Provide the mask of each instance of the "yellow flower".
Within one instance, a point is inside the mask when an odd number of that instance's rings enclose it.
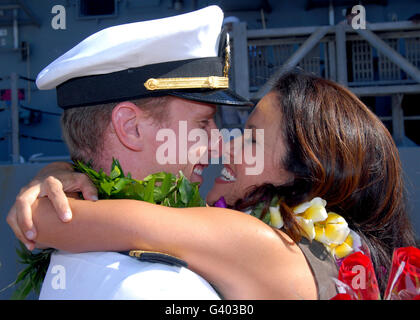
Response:
[[[301,228],[305,231],[305,233],[309,240],[315,239],[315,224],[318,222],[323,221],[327,219],[328,215],[325,208],[326,204],[326,201],[318,197],[316,197],[310,201],[299,205],[293,208],[293,212],[297,215],[296,220]]]
[[[314,198],[310,201],[305,202],[293,208],[293,212],[297,214],[304,213],[310,207],[315,205],[324,207],[325,208],[327,204],[327,201],[324,200],[319,197],[315,197],[317,198]],[[323,220],[327,218],[325,214],[325,218]]]
[[[343,243],[332,248],[331,249],[331,253],[336,257],[334,258],[340,259],[347,256],[348,255],[353,252],[353,238],[351,234],[349,234],[346,239]]]
[[[328,216],[326,210],[324,206],[319,204],[313,204],[306,210],[302,213],[300,214],[304,219],[311,220],[315,223],[317,222],[324,221]]]
[[[305,235],[309,240],[313,240],[315,237],[315,231],[314,224],[312,220],[305,219],[301,216],[297,216],[296,219],[299,225],[305,233]]]
[[[326,220],[321,222],[316,223],[315,227],[314,225],[316,235],[314,239],[328,246],[332,244],[337,245],[342,244],[346,239],[349,234],[350,230],[347,223],[344,218],[337,214],[330,211]]]
[[[324,244],[326,248],[335,258],[339,259],[344,257],[353,252],[353,247],[357,242],[355,236],[350,229],[345,219],[341,216],[333,212],[327,213],[326,209],[325,209],[327,202],[321,198],[317,197],[309,201],[301,204],[293,208],[293,211],[296,215],[296,220],[303,231],[305,236],[310,240],[314,239]]]
[[[278,204],[276,207],[269,207],[270,217],[270,225],[279,229],[283,227],[284,223],[280,212]]]

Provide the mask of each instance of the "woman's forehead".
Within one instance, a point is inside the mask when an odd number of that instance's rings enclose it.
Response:
[[[248,126],[263,127],[268,125],[274,122],[278,122],[278,111],[274,103],[276,99],[276,95],[269,93],[261,99],[249,117],[247,123]]]

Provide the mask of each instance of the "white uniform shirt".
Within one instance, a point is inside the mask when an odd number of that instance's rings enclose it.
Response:
[[[132,299],[141,300],[192,299],[197,300],[204,299],[208,300],[221,299],[208,282],[198,275],[186,268],[178,266],[171,266],[159,263],[144,262],[125,255],[113,252],[94,252],[75,254],[59,251],[52,254],[49,267],[43,283],[39,299],[43,300],[50,299],[91,300],[102,299],[106,300],[115,299],[127,300]]]

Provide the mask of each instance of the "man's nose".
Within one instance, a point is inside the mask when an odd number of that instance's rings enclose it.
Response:
[[[228,161],[230,161],[227,163],[234,163],[234,159],[239,159],[240,162],[242,158],[243,140],[244,139],[243,135],[240,135],[233,138],[225,143],[224,142],[223,153],[223,158]]]

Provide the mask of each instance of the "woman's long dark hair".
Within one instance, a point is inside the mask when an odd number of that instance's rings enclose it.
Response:
[[[272,90],[277,95],[279,112],[279,124],[286,147],[286,156],[281,165],[295,176],[293,184],[286,186],[265,185],[256,187],[243,199],[234,204],[236,209],[248,208],[264,198],[268,207],[270,201],[276,195],[285,199],[281,203],[281,211],[285,225],[284,230],[297,243],[300,239],[300,231],[291,208],[296,205],[317,196],[327,200],[327,209],[343,216],[348,222],[350,227],[360,235],[369,248],[381,290],[384,291],[394,247],[415,246],[414,234],[407,213],[401,165],[397,149],[389,132],[378,118],[350,91],[334,82],[310,75],[290,73],[283,76],[277,81]]]

